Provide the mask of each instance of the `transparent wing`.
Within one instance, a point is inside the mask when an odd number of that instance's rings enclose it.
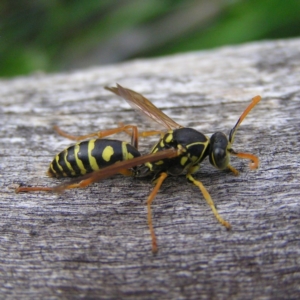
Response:
[[[118,84],[117,83],[117,87],[106,87],[104,88],[120,96],[126,100],[134,109],[150,118],[167,129],[169,130],[184,127],[177,123],[165,114],[153,104],[146,98],[140,94],[132,90],[123,87]]]

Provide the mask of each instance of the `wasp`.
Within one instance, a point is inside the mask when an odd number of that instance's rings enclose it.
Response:
[[[106,165],[99,163],[96,168],[82,168],[77,159],[81,160],[84,166],[89,155],[93,156],[91,150],[83,151],[82,160],[78,154],[74,156],[76,161],[72,162],[65,150],[56,156],[50,166],[48,173],[65,176],[84,175],[67,183],[54,187],[19,187],[16,192],[46,191],[60,192],[72,188],[81,188],[118,173],[139,177],[152,176],[155,186],[147,200],[147,217],[151,240],[153,254],[158,250],[157,241],[152,222],[152,216],[151,205],[165,179],[169,176],[185,175],[188,181],[198,187],[219,223],[228,229],[232,226],[220,216],[209,193],[200,180],[194,179],[194,174],[199,168],[202,161],[207,157],[212,165],[219,170],[229,169],[235,175],[240,174],[230,163],[230,156],[235,156],[242,159],[250,160],[249,169],[257,169],[259,165],[259,158],[251,153],[236,152],[232,147],[236,131],[244,119],[257,103],[261,100],[261,96],[255,96],[231,130],[228,137],[223,132],[216,132],[210,138],[193,128],[187,128],[177,123],[165,114],[146,98],[140,94],[117,84],[117,87],[106,87],[106,89],[125,99],[135,109],[164,127],[164,131],[147,131],[139,133],[137,127],[132,125],[123,125],[117,128],[79,137],[71,136],[63,132],[58,133],[72,139],[79,139],[89,138],[96,135],[98,143],[102,143],[116,150],[117,146],[112,146],[112,140],[101,139],[103,137],[123,131],[131,134],[131,144],[126,144],[126,151],[118,149],[119,157],[108,160]],[[158,133],[162,134],[159,140],[153,147],[148,155],[141,155],[138,151],[138,138],[153,135]],[[54,161],[58,162],[61,168],[54,168]],[[70,165],[78,167],[72,173]],[[86,144],[95,144],[94,140],[89,140]],[[71,147],[81,147],[82,143]],[[60,161],[70,162],[64,165]],[[125,143],[118,140],[116,144]],[[102,158],[104,152],[99,151]]]

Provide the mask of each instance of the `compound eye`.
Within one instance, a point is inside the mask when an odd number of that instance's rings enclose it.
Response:
[[[224,149],[217,147],[219,148],[215,148],[213,151],[213,153],[215,160],[219,161],[222,160],[223,160],[226,155],[226,151]]]
[[[220,132],[216,132],[218,133],[213,134],[210,140],[210,148],[209,157],[210,163],[214,166],[219,169],[223,169],[226,168],[229,163],[229,156],[227,152],[228,141],[226,136],[222,133]]]

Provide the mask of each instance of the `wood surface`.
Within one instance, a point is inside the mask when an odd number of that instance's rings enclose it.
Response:
[[[110,66],[104,66],[58,74],[39,74],[0,81],[0,185],[1,189],[0,206],[0,294],[3,299],[253,299],[295,299],[300,297],[300,203],[299,199],[300,99],[300,39],[254,43],[152,59],[138,60]],[[230,172],[215,170],[206,159],[195,177],[205,185],[215,202],[222,217],[231,223],[233,229],[229,232],[217,222],[198,189],[187,182],[184,176],[167,178],[153,204],[153,222],[158,241],[159,252],[153,256],[147,223],[145,201],[153,186],[149,179],[135,179],[118,175],[94,184],[85,189],[70,190],[60,194],[43,193],[15,194],[15,189],[19,184],[53,186],[65,181],[47,177],[45,173],[53,156],[72,142],[56,134],[52,128],[54,124],[72,134],[83,134],[114,127],[120,122],[138,125],[141,130],[157,129],[156,125],[141,117],[122,99],[104,89],[105,85],[113,86],[117,83],[143,94],[177,122],[184,126],[194,128],[210,136],[215,131],[229,132],[254,95],[261,95],[263,99],[244,120],[236,135],[234,150],[257,154],[261,161],[259,170],[251,171],[246,161],[232,157],[232,165],[240,171],[240,177],[235,177]],[[141,153],[148,153],[157,137],[140,140]],[[129,140],[124,133],[113,138]]]

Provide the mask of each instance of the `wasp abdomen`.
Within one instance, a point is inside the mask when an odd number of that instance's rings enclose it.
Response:
[[[117,140],[101,139],[93,139],[81,142],[67,148],[55,156],[49,167],[48,173],[47,174],[52,177],[75,177],[89,173],[111,165],[117,162],[134,158],[140,156],[139,151],[128,143]]]

